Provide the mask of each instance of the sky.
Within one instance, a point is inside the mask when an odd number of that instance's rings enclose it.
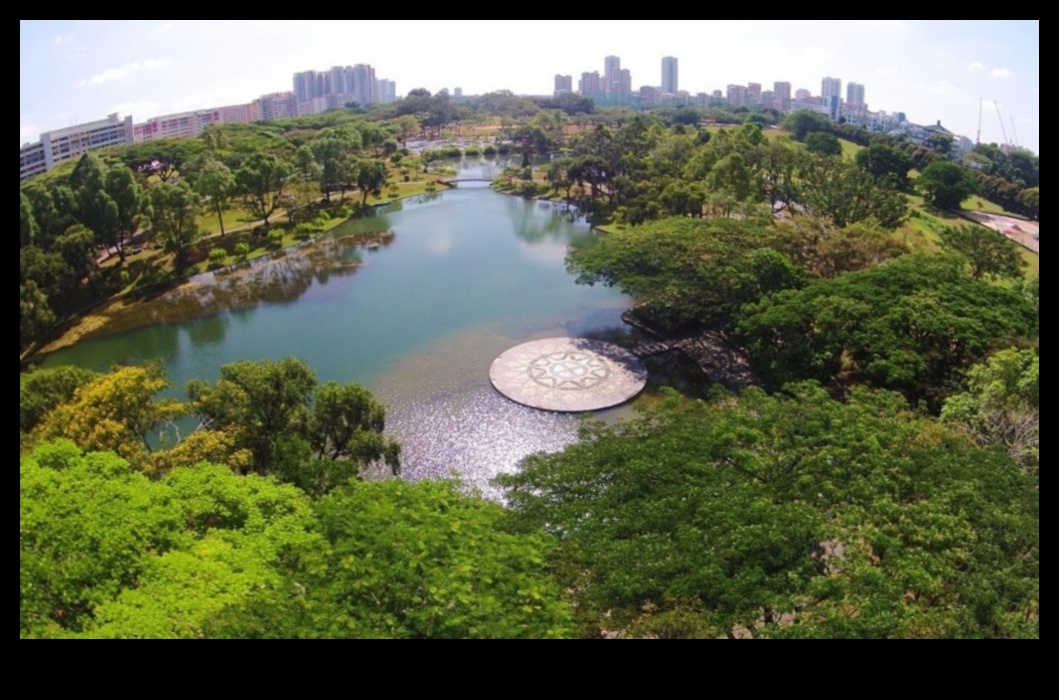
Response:
[[[561,20],[240,20],[20,20],[20,146],[49,130],[100,119],[115,111],[139,121],[166,114],[248,102],[263,94],[291,90],[293,72],[362,63],[374,65],[378,77],[397,81],[398,95],[422,86],[433,92],[460,87],[469,95],[507,88],[519,94],[550,95],[556,73],[578,77],[582,72],[603,71],[604,56],[619,55],[637,87],[661,83],[661,58],[671,55],[680,59],[681,89],[694,93],[724,89],[729,84],[789,82],[818,94],[825,75],[865,84],[871,110],[904,111],[913,123],[937,123],[975,140],[982,97],[987,101],[981,140],[1000,143],[1004,140],[994,101],[1001,106],[1004,125],[1013,141],[1012,118],[1021,144],[1039,153],[1039,20]]]

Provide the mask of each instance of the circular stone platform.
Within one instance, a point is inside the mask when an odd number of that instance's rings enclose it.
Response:
[[[649,375],[640,358],[618,347],[604,342],[566,338],[558,338],[532,342],[515,348],[501,355],[493,364],[490,375],[494,387],[502,394],[517,403],[540,410],[571,413],[599,411],[626,403],[644,390]]]

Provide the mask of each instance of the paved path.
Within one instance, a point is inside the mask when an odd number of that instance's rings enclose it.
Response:
[[[962,215],[998,232],[1031,251],[1039,254],[1039,241],[1034,237],[1039,234],[1039,223],[1000,215],[981,212],[962,212]]]
[[[641,393],[647,384],[648,373],[642,362],[635,355],[616,346],[596,341],[566,338],[558,338],[529,343],[515,348],[501,355],[492,366],[490,376],[494,387],[505,396],[519,404],[546,411],[573,413],[600,411],[626,403]]]

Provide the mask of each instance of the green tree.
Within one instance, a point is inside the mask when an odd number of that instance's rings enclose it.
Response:
[[[843,152],[840,141],[833,134],[821,132],[815,132],[808,135],[804,141],[807,150],[811,153],[818,155],[833,157],[840,157]]]
[[[963,373],[998,349],[1009,346],[1012,339],[1036,337],[1038,320],[1032,304],[1016,291],[1000,288],[965,276],[962,269],[949,258],[907,256],[875,268],[817,282],[799,291],[780,293],[744,310],[746,318],[738,330],[762,377],[775,387],[810,378],[826,384],[854,381],[901,392],[915,404],[924,401],[931,410],[939,410],[947,397],[959,390]]]
[[[94,232],[98,243],[117,252],[123,263],[126,259],[126,244],[150,213],[149,199],[133,172],[126,166],[119,164],[107,167],[95,153],[89,153],[82,157],[71,176],[71,183],[75,192],[78,220]]]
[[[516,532],[554,531],[561,544],[553,560],[562,584],[574,596],[581,635],[662,638],[771,637],[862,638],[1039,638],[1039,497],[1033,484],[1005,456],[973,447],[967,441],[914,414],[894,395],[856,390],[847,402],[837,402],[818,386],[806,385],[772,397],[757,389],[708,404],[672,398],[637,421],[611,426],[593,423],[584,428],[580,442],[560,453],[529,458],[519,473],[501,478]]]
[[[40,231],[34,218],[32,205],[30,201],[24,193],[20,192],[20,247],[26,247],[32,244]]]
[[[878,179],[892,178],[893,182],[902,189],[906,189],[909,185],[909,173],[914,167],[914,163],[911,157],[899,149],[883,144],[874,144],[856,154],[856,163],[863,169]]]
[[[29,281],[20,285],[20,348],[24,349],[45,332],[55,323],[56,317],[49,304],[48,298],[34,281]]]
[[[395,119],[395,126],[398,139],[403,147],[407,146],[407,141],[422,132],[422,127],[417,119],[411,115],[404,115]]]
[[[258,590],[245,608],[236,607],[220,618],[214,634],[228,638],[315,639],[464,639],[563,638],[571,633],[571,613],[545,563],[551,544],[542,534],[512,535],[500,528],[505,514],[500,507],[462,494],[455,486],[442,482],[405,483],[397,482],[350,484],[321,501],[317,507],[320,531],[329,546],[298,561],[284,588]]]
[[[282,553],[292,551],[316,539],[309,531],[313,519],[306,496],[266,479],[238,477],[225,467],[183,467],[161,481],[150,481],[114,455],[84,455],[70,443],[45,445],[20,463],[20,637],[145,638],[203,638],[207,624],[227,606],[239,604],[254,591],[281,583],[278,565]]]
[[[110,236],[115,240],[120,258],[124,261],[126,257],[125,246],[139,230],[144,223],[149,220],[151,214],[150,199],[133,172],[123,165],[114,165],[107,171],[105,192],[108,199],[108,219],[112,227]]]
[[[77,224],[69,228],[65,233],[54,240],[53,247],[71,271],[73,279],[81,280],[97,268],[97,254],[95,244],[95,236],[87,227]]]
[[[165,251],[174,255],[177,267],[182,268],[186,265],[188,256],[194,243],[203,235],[198,224],[198,215],[201,205],[201,199],[187,182],[162,183],[151,190],[153,235],[160,240]]]
[[[868,269],[910,253],[908,246],[897,240],[890,232],[864,224],[856,224],[842,229],[838,229],[807,217],[800,217],[794,221],[782,223],[770,230],[770,245],[816,278],[835,278],[850,273]]]
[[[800,174],[800,192],[796,197],[810,214],[830,221],[839,229],[858,223],[873,221],[887,230],[894,230],[901,225],[908,211],[907,198],[887,183],[879,181],[852,162],[839,159],[823,158],[813,158],[805,163]]]
[[[784,123],[784,128],[792,133],[796,141],[804,142],[811,133],[826,132],[831,132],[831,122],[824,116],[810,111],[799,111],[788,116]]]
[[[311,150],[318,167],[318,178],[321,190],[326,200],[330,202],[332,193],[346,188],[355,178],[356,163],[352,155],[352,144],[335,136],[331,136],[314,141],[310,145]]]
[[[291,164],[273,155],[262,153],[253,153],[235,174],[236,186],[243,199],[244,206],[247,212],[256,219],[263,221],[266,231],[270,226],[270,219],[283,203],[287,188],[294,173]]]
[[[20,374],[20,431],[28,434],[34,431],[49,413],[58,407],[73,400],[76,391],[97,378],[96,374],[87,370],[71,367],[58,367],[53,369],[43,369],[27,374]]]
[[[199,196],[204,204],[217,216],[220,235],[225,236],[224,213],[229,207],[232,199],[236,192],[236,182],[234,174],[224,163],[212,157],[208,157],[198,163],[195,170],[193,181],[195,191]]]
[[[672,331],[703,327],[730,330],[738,323],[743,306],[771,293],[800,287],[803,281],[801,272],[783,256],[769,250],[765,229],[752,223],[727,220],[670,219],[651,223],[605,237],[596,245],[575,251],[568,259],[568,268],[581,284],[603,284],[620,288],[637,300],[635,314],[658,327]]]
[[[187,389],[196,413],[202,416],[205,424],[236,435],[239,444],[252,452],[254,473],[268,475],[286,467],[281,463],[291,451],[299,452],[297,427],[306,421],[316,381],[315,375],[304,363],[291,359],[280,362],[241,362],[222,367],[220,380],[213,387],[201,381],[192,382]]]
[[[1000,446],[1018,463],[1035,475],[1039,473],[1039,357],[1036,351],[1007,350],[996,354],[984,364],[975,367],[968,374],[969,390],[948,400],[942,413],[943,420],[968,432],[978,444],[987,447]]]
[[[999,233],[979,226],[967,226],[963,227],[949,227],[940,233],[942,242],[948,249],[956,253],[966,260],[972,277],[979,280],[986,277],[1003,278],[1020,278],[1026,265],[1017,245]]]
[[[356,177],[356,183],[362,194],[362,203],[365,207],[370,196],[379,197],[388,180],[388,173],[385,165],[379,162],[363,161],[359,166]]]
[[[930,205],[943,210],[959,210],[963,202],[978,191],[977,183],[963,167],[947,161],[936,160],[924,169],[920,177],[916,182],[917,187]]]

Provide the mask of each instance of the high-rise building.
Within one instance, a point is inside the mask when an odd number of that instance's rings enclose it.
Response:
[[[825,77],[822,82],[821,97],[825,100],[825,105],[829,105],[832,97],[837,96],[841,101],[842,95],[842,80],[830,77]]]
[[[464,94],[462,87],[454,87],[453,97],[457,99],[463,98]]]
[[[777,104],[776,108],[782,112],[789,112],[791,108],[792,94],[792,85],[788,82],[777,82],[774,86],[774,91],[776,95]]]
[[[318,80],[318,73],[315,71],[307,71],[294,74],[293,88],[296,98],[299,103],[307,103],[320,96],[319,90],[320,84]]]
[[[598,72],[587,73],[583,73],[579,85],[579,90],[580,94],[590,97],[597,97],[601,95],[605,92],[603,88],[603,79]]]
[[[848,85],[847,90],[847,103],[859,107],[863,107],[866,103],[866,89],[864,85],[850,82]]]
[[[796,100],[800,102],[806,102],[811,101],[813,97],[811,91],[804,89],[799,89],[796,93]]]
[[[327,95],[344,96],[354,96],[354,68],[346,66],[346,67],[337,66],[330,69],[328,74],[330,78]]]
[[[131,116],[122,119],[116,114],[111,114],[107,119],[57,130],[42,134],[39,142],[20,147],[20,182],[32,177],[46,173],[60,163],[80,158],[84,153],[113,146],[130,145],[134,143],[134,131],[133,120]]]
[[[623,97],[628,96],[632,94],[632,79],[631,72],[627,69],[620,70],[614,89],[616,94]]]
[[[358,64],[352,70],[352,93],[355,102],[365,106],[375,104],[379,102],[377,81],[374,68],[370,65]]]
[[[748,100],[748,90],[746,86],[736,85],[727,85],[727,100],[730,107],[743,107],[747,106]]]
[[[390,104],[396,102],[396,85],[395,81],[380,79],[378,82],[378,95],[380,103],[385,104]]]
[[[259,119],[263,121],[292,118],[298,116],[298,105],[293,91],[284,93],[275,93],[263,96],[255,101]]]
[[[778,109],[778,105],[777,94],[773,91],[765,91],[761,94],[760,101],[760,106],[764,109]]]
[[[667,57],[662,59],[662,80],[661,89],[663,94],[670,95],[677,95],[679,92],[679,60],[674,57]]]
[[[762,84],[753,83],[749,83],[747,87],[747,96],[748,104],[757,106],[760,105],[763,88]]]
[[[605,57],[604,86],[607,93],[613,92],[615,86],[620,79],[621,70],[621,61],[620,57],[614,56]]]
[[[554,92],[555,96],[571,93],[573,92],[573,80],[572,76],[555,75]]]

